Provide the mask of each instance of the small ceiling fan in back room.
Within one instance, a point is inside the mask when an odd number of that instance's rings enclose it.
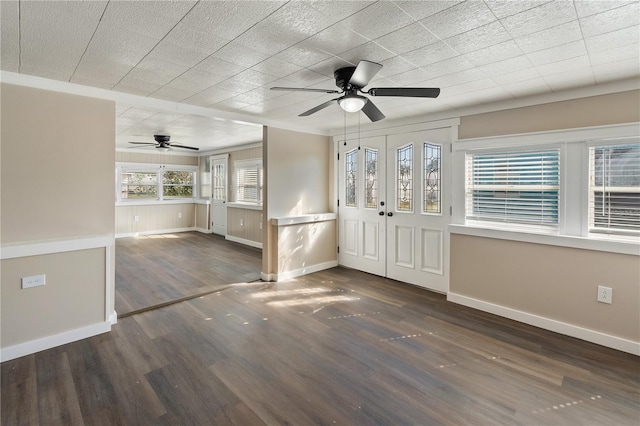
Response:
[[[131,144],[136,145],[140,145],[153,146],[160,151],[167,151],[173,148],[178,148],[198,151],[200,148],[178,144],[169,142],[171,137],[168,135],[153,135],[155,142],[128,142]]]
[[[331,94],[341,94],[342,96],[332,99],[298,115],[301,116],[309,116],[329,106],[335,101],[347,112],[356,112],[360,110],[373,122],[384,119],[385,115],[377,108],[371,100],[359,93],[374,96],[413,97],[435,98],[439,96],[440,88],[389,87],[383,88],[372,88],[366,91],[362,90],[381,69],[383,65],[362,59],[356,67],[346,67],[338,69],[334,73],[337,87],[342,90],[331,90],[307,88],[277,87],[272,87],[271,90],[317,92]]]

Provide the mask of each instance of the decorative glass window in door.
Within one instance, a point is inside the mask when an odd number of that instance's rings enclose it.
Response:
[[[377,208],[378,200],[378,150],[370,148],[365,148],[365,208]]]
[[[346,206],[357,207],[357,203],[358,165],[358,150],[354,149],[346,153],[345,158],[345,182]]]
[[[424,143],[424,150],[423,201],[423,213],[441,213],[441,146],[427,143]]]
[[[214,163],[213,170],[213,199],[220,201],[226,201],[226,177],[225,164],[220,162],[218,163]]]
[[[411,144],[397,149],[397,162],[396,177],[397,181],[396,186],[397,198],[396,207],[397,211],[402,211],[409,212],[413,211],[413,145]]]

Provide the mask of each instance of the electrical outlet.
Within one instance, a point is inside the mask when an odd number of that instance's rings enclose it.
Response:
[[[139,221],[139,217],[140,216],[136,215],[134,217],[134,222],[138,222]]]
[[[240,219],[240,226],[244,226],[244,220],[242,219]]]
[[[182,212],[179,212],[178,214],[178,218],[181,219],[182,217]]]
[[[41,286],[45,286],[45,275],[43,274],[39,275],[27,277],[23,277],[21,280],[21,286],[23,289]]]
[[[610,304],[612,303],[612,288],[603,286],[598,286],[598,288],[597,301],[600,302]]]

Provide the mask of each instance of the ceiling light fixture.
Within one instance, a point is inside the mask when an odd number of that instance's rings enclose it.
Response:
[[[162,152],[166,152],[170,150],[170,147],[166,146],[160,146],[156,147],[156,149]]]
[[[343,110],[347,112],[356,112],[361,110],[367,102],[367,98],[353,93],[350,93],[339,99],[338,103]]]

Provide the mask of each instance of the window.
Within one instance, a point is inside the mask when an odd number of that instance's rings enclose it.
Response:
[[[194,197],[194,188],[193,184],[194,178],[194,172],[182,171],[165,170],[162,175],[163,189],[163,198],[190,198]]]
[[[357,207],[358,162],[358,150],[354,149],[346,153],[345,158],[345,164],[346,206]]]
[[[365,208],[369,208],[376,209],[378,205],[378,150],[370,148],[365,148]]]
[[[466,213],[467,219],[475,220],[532,225],[555,228],[558,224],[559,164],[559,150],[554,150],[505,152],[467,155],[466,166]]]
[[[441,179],[440,175],[441,159],[441,146],[427,143],[424,143],[424,155],[423,186],[424,190],[423,199],[423,213],[441,213]]]
[[[158,176],[157,172],[129,171],[125,171],[121,173],[120,182],[120,199],[157,199],[158,195]]]
[[[589,149],[590,166],[589,171],[589,228],[590,232],[626,234],[640,234],[640,144],[628,144],[626,145],[604,146],[596,146]]]
[[[397,200],[396,205],[396,210],[401,211],[409,212],[413,211],[413,145],[408,145],[397,149],[396,156],[396,196]]]
[[[234,164],[236,179],[236,202],[254,203],[258,204],[262,202],[262,183],[263,179],[262,168],[262,160],[249,160],[247,161],[236,161]]]
[[[226,176],[225,163],[221,162],[215,162],[213,168],[213,199],[219,201],[226,201]]]
[[[196,167],[180,166],[175,167],[162,165],[146,164],[118,163],[116,170],[117,182],[116,201],[132,202],[137,201],[159,201],[176,199],[195,198],[196,186],[195,179]]]

